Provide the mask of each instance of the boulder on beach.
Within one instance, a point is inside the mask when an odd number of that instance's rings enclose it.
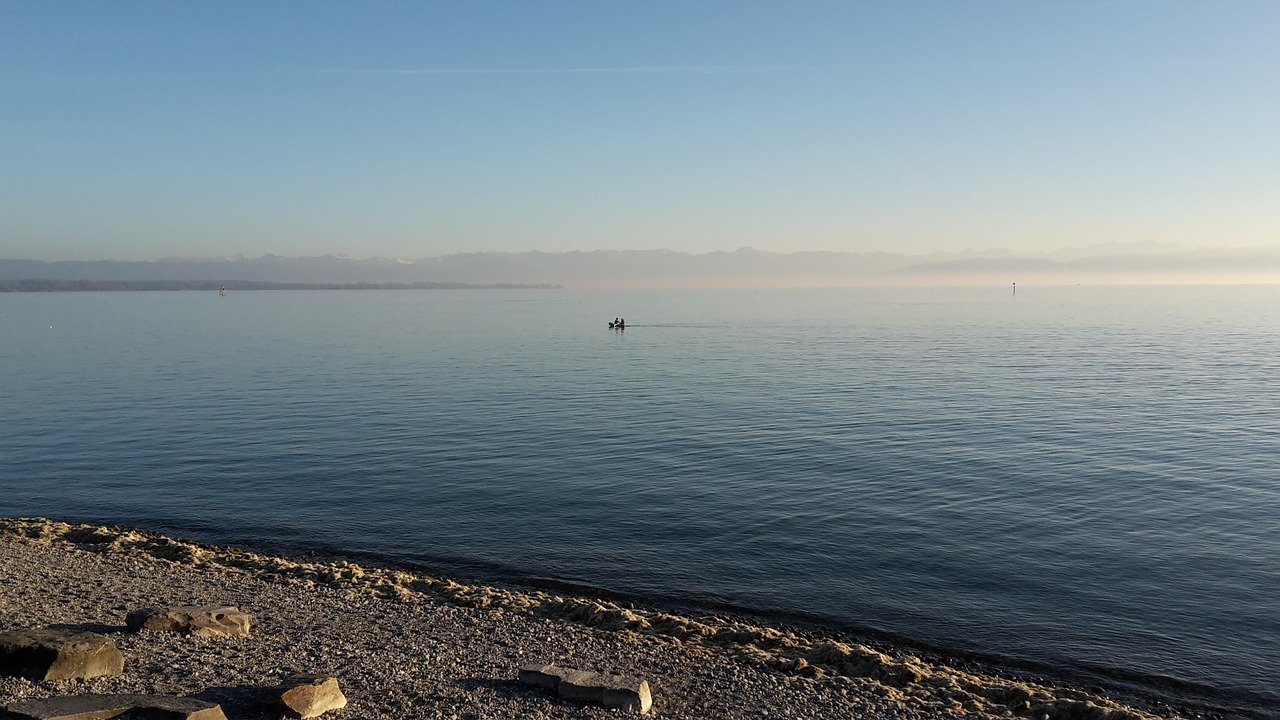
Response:
[[[125,660],[112,640],[94,633],[69,630],[43,628],[0,632],[0,674],[28,678],[36,681],[78,679],[121,675]]]
[[[521,668],[518,672],[518,683],[546,688],[554,690],[558,689],[562,676],[572,671],[552,664],[545,665],[532,665]]]
[[[60,696],[14,703],[4,707],[4,716],[22,720],[105,720],[123,715],[138,716],[163,720],[227,720],[219,704],[186,697],[106,694],[88,694],[86,695]]]
[[[194,635],[198,637],[248,637],[250,633],[251,615],[231,606],[208,605],[204,606],[181,606],[169,608],[146,608],[129,612],[125,624],[134,632],[145,630]]]
[[[652,706],[651,690],[646,680],[629,676],[588,671],[547,664],[526,666],[519,671],[518,680],[524,684],[555,689],[561,698],[600,705],[608,709],[615,709],[646,714]]]
[[[287,679],[276,688],[277,693],[270,703],[290,718],[314,718],[328,711],[346,707],[347,700],[341,691],[336,677],[321,675],[299,675]]]

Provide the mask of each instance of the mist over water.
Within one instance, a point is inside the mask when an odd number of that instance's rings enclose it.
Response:
[[[833,624],[880,630],[929,643],[1078,670],[1088,668],[1195,683],[1280,709],[1272,684],[1280,659],[1280,521],[1280,286],[1233,287],[1012,288],[653,292],[463,291],[0,294],[0,404],[0,513],[128,524],[210,541],[350,553],[484,577],[548,577],[647,596],[815,615]],[[628,319],[624,333],[606,329],[616,315]]]

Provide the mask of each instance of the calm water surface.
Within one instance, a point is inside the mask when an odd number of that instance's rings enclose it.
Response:
[[[1056,668],[1171,678],[1277,711],[1280,633],[1280,287],[1216,287],[1008,289],[640,292],[480,291],[0,294],[0,515],[39,515],[136,525],[211,541],[352,553],[487,577],[550,577],[644,596],[812,615],[832,624],[878,630],[950,648],[1044,663]],[[604,327],[617,314],[630,322],[624,334]]]

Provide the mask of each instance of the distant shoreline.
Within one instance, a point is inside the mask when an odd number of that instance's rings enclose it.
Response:
[[[1274,284],[1280,281],[1280,247],[1259,247],[1209,250],[1139,243],[1064,249],[1048,253],[1017,253],[1007,250],[911,254],[899,252],[769,252],[743,248],[735,251],[695,254],[662,250],[539,252],[470,252],[415,259],[361,258],[334,255],[289,257],[268,254],[260,257],[164,258],[152,261],[82,260],[41,261],[0,257],[0,288],[25,290],[48,289],[81,289],[73,287],[31,288],[30,283],[220,283],[231,289],[340,289],[357,288],[382,289],[496,287],[569,287],[580,289],[751,288],[949,286],[1071,285],[1162,284]],[[231,282],[280,283],[269,287],[233,288]],[[126,284],[125,289],[149,289]],[[120,288],[92,286],[90,290]]]
[[[223,288],[230,291],[275,290],[409,290],[564,289],[562,285],[548,284],[519,284],[511,283],[477,284],[449,282],[423,282],[401,283],[397,282],[309,283],[296,283],[261,281],[151,281],[143,280],[121,281],[34,279],[8,281],[0,279],[0,292],[83,292],[106,291],[195,291],[216,292]]]

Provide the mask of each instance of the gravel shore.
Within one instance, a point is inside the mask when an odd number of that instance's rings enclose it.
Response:
[[[229,718],[270,718],[263,691],[293,673],[329,673],[338,677],[349,706],[324,716],[340,719],[375,718],[535,719],[620,717],[622,712],[574,703],[514,682],[520,666],[545,663],[638,676],[649,681],[655,701],[650,717],[697,720],[712,718],[881,718],[887,720],[1017,717],[1057,720],[1146,720],[1187,716],[1166,708],[1140,708],[1078,690],[971,669],[854,639],[755,625],[724,617],[689,616],[534,589],[465,583],[394,569],[364,567],[345,562],[307,562],[173,539],[122,528],[70,524],[41,519],[0,519],[0,631],[53,625],[110,634],[127,660],[122,677],[46,682],[0,677],[0,706],[20,700],[79,693],[144,693],[189,695],[220,703]],[[153,632],[127,633],[123,620],[129,611],[150,606],[233,604],[255,618],[250,638],[202,638]]]

